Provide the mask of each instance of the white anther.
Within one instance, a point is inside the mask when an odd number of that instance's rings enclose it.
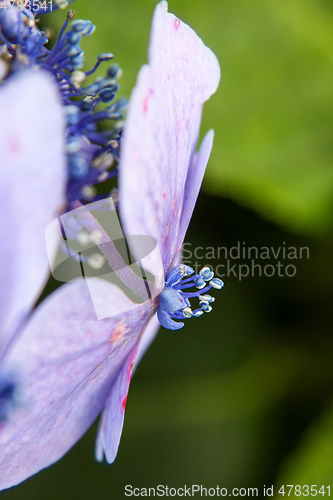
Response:
[[[224,285],[223,281],[219,279],[215,279],[211,280],[210,284],[213,288],[218,289],[222,289],[222,288]]]
[[[90,234],[90,241],[97,245],[99,245],[101,243],[102,239],[102,234],[99,230],[95,230],[91,233]]]
[[[108,172],[106,171],[102,172],[97,178],[98,182],[103,182],[108,179]]]
[[[77,240],[81,246],[87,246],[90,242],[90,240],[89,233],[88,233],[84,230],[85,231],[80,231],[77,235]]]
[[[114,149],[117,149],[119,145],[118,141],[113,139],[107,142],[109,143],[106,143]]]
[[[193,315],[193,312],[191,308],[189,307],[187,307],[182,310],[184,317],[189,318]]]
[[[199,317],[199,316],[203,315],[203,311],[201,310],[199,310],[195,313],[194,314],[195,317]]]
[[[199,274],[200,276],[207,271],[211,271],[211,269],[207,266],[203,267],[199,272]]]
[[[55,0],[55,4],[61,9],[63,9],[67,7],[68,5],[68,1],[66,0]]]
[[[210,303],[208,302],[214,302],[215,300],[215,298],[209,295],[199,295],[199,300],[202,301]]]
[[[84,81],[85,81],[86,77],[85,73],[79,70],[75,70],[72,74],[70,79],[75,88],[80,88],[80,87]]]
[[[178,268],[179,271],[182,276],[185,276],[186,274],[186,266],[184,265],[180,265]]]
[[[119,122],[118,120],[115,128],[118,132],[120,130],[124,127],[125,121],[125,120],[119,120]],[[124,107],[123,110],[125,109]]]
[[[96,270],[97,270],[101,269],[104,265],[105,263],[105,259],[102,255],[98,253],[93,253],[95,254],[90,255],[87,260],[89,266]]]
[[[35,20],[31,18],[26,18],[26,24],[29,28],[33,28],[35,25]]]
[[[114,157],[111,152],[106,152],[100,155],[91,162],[92,167],[106,169],[110,168],[113,165],[114,161]]]
[[[43,30],[45,34],[48,39],[52,38],[54,36],[54,32],[52,28],[50,27],[45,27],[45,29]],[[35,20],[33,20],[35,19],[31,20],[35,25]]]
[[[84,186],[81,191],[85,199],[91,199],[96,195],[97,191],[95,187],[86,185],[88,186]]]

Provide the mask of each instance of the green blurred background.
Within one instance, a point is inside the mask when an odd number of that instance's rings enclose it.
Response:
[[[328,0],[208,0],[204,3],[193,0],[169,0],[169,10],[191,25],[216,54],[221,64],[223,79],[218,92],[205,107],[202,131],[212,128],[216,130],[215,143],[204,183],[186,240],[195,246],[232,248],[239,241],[252,246],[309,248],[310,258],[284,262],[297,266],[295,277],[249,277],[240,281],[234,276],[224,277],[226,287],[217,296],[212,313],[198,320],[191,320],[179,333],[162,330],[136,372],[129,395],[123,436],[116,462],[111,466],[96,464],[93,457],[96,424],[60,462],[2,495],[4,499],[107,499],[124,497],[124,486],[151,487],[161,484],[177,487],[194,484],[210,487],[259,487],[259,498],[264,485],[303,484],[329,485],[333,480],[332,317],[333,177],[331,132],[333,115],[332,94],[333,3]],[[150,24],[155,4],[153,0],[124,0],[120,2],[79,0],[72,5],[78,17],[90,19],[98,26],[95,34],[83,43],[89,68],[99,52],[112,51],[122,68],[121,95],[129,95],[139,69],[146,60]],[[63,11],[46,18],[57,31],[66,15]],[[201,259],[200,264],[216,265],[223,262]],[[247,260],[241,259],[232,263],[247,264]],[[264,263],[277,264],[275,259]]]

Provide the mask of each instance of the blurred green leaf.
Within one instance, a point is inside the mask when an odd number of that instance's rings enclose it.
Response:
[[[331,96],[333,54],[332,5],[324,0],[259,0],[250,3],[245,0],[207,0],[203,13],[202,3],[185,0],[169,0],[169,9],[191,25],[218,56],[222,66],[223,78],[219,91],[206,106],[202,130],[206,131],[210,126],[216,130],[215,144],[204,186],[206,190],[232,198],[258,211],[266,217],[297,231],[310,232],[322,232],[332,227],[333,183],[333,144],[331,138],[333,104]],[[77,17],[90,18],[98,27],[91,40],[83,44],[87,55],[88,66],[92,66],[98,52],[114,51],[117,61],[123,68],[122,92],[128,95],[135,82],[138,69],[147,59],[147,48],[151,19],[156,2],[152,0],[118,2],[110,4],[109,0],[83,1],[71,5],[77,10]],[[64,13],[57,14],[59,22]]]
[[[276,484],[275,494],[282,484],[302,485],[317,485],[317,490],[323,485],[326,487],[330,485],[333,489],[332,481],[333,475],[333,404],[323,416],[315,422],[305,434],[301,442],[296,451],[291,454],[282,467],[281,473]],[[300,498],[293,491],[289,498]],[[329,496],[326,488],[325,490],[325,496]],[[274,498],[280,498],[278,494]]]
[[[214,373],[204,376],[191,377],[163,382],[159,381],[155,383],[150,380],[145,384],[140,384],[131,392],[128,403],[136,408],[135,417],[131,422],[131,430],[136,432],[157,427],[169,427],[201,425],[206,426],[252,418],[260,418],[277,404],[289,390],[299,373],[308,363],[308,353],[295,350],[271,343],[258,351],[239,367],[228,372]],[[145,411],[149,406],[149,412]]]
[[[268,0],[250,3],[237,1],[235,6],[227,9],[224,1],[220,7],[219,28],[215,19],[216,30],[220,29],[218,54],[224,70],[224,80],[218,102],[213,104],[219,109],[219,124],[215,125],[216,116],[212,117],[217,134],[213,159],[207,173],[207,188],[217,193],[229,196],[259,211],[265,216],[296,230],[320,232],[331,226],[333,171],[332,165],[333,151],[331,136],[333,109],[331,95],[332,53],[333,32],[331,28],[333,12],[322,2],[314,2],[310,0],[284,0],[277,2]]]

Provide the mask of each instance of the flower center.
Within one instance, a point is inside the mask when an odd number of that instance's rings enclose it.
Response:
[[[49,35],[37,28],[34,15],[27,9],[20,9],[8,2],[8,7],[0,12],[0,46],[0,56],[7,64],[9,74],[25,67],[38,67],[52,74],[58,85],[62,97],[67,124],[66,139],[66,147],[68,170],[67,193],[67,210],[71,209],[74,201],[95,201],[100,199],[93,186],[106,181],[116,175],[122,129],[121,121],[124,117],[123,111],[127,104],[127,99],[114,100],[119,86],[117,80],[121,73],[119,66],[114,64],[107,69],[105,77],[98,77],[91,83],[85,85],[86,79],[95,72],[101,63],[112,60],[114,56],[110,53],[100,54],[93,68],[85,72],[81,71],[84,60],[84,54],[80,47],[81,38],[90,36],[96,28],[90,21],[80,20],[73,21],[75,14],[73,10],[69,11],[54,47],[50,50],[45,47],[49,40]],[[99,123],[105,120],[111,120],[115,125],[107,132],[99,130]],[[44,12],[39,8],[38,15]]]
[[[170,270],[167,276],[165,287],[159,297],[159,306],[157,314],[160,324],[168,329],[175,330],[183,327],[184,323],[175,320],[180,320],[186,318],[197,317],[201,316],[204,312],[209,313],[212,309],[211,305],[215,299],[206,293],[212,288],[220,289],[225,285],[220,279],[214,278],[214,274],[209,267],[204,267],[199,273],[193,275],[194,271],[191,267],[184,265],[179,265]],[[199,298],[199,308],[192,310],[190,302],[192,298]],[[193,292],[186,292],[184,291],[191,288],[196,288],[197,290]]]

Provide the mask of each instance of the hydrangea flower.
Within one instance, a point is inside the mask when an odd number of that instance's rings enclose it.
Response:
[[[96,446],[96,459],[102,460],[104,454],[109,464],[115,459],[122,430],[127,394],[134,364],[155,335],[159,324],[173,330],[184,326],[180,320],[209,312],[213,298],[207,293],[211,287],[219,289],[223,285],[206,267],[197,275],[190,277],[194,270],[180,264],[181,248],[196,200],[212,146],[213,134],[210,130],[205,137],[197,154],[196,150],[203,103],[214,93],[219,83],[220,71],[217,59],[192,29],[167,11],[167,5],[164,1],[157,5],[153,20],[147,65],[142,68],[130,100],[121,149],[119,176],[119,211],[125,234],[153,236],[157,241],[161,253],[151,253],[145,260],[145,269],[154,276],[155,293],[144,303],[135,305],[119,287],[97,278],[64,285],[40,304],[14,343],[3,363],[3,369],[17,367],[23,381],[22,400],[0,431],[0,488],[9,488],[60,459],[85,432],[102,410],[102,414]],[[105,319],[97,321],[90,293],[99,304],[99,310],[106,310]],[[189,299],[199,299],[199,307],[193,311]],[[194,292],[185,291],[194,287]]]

